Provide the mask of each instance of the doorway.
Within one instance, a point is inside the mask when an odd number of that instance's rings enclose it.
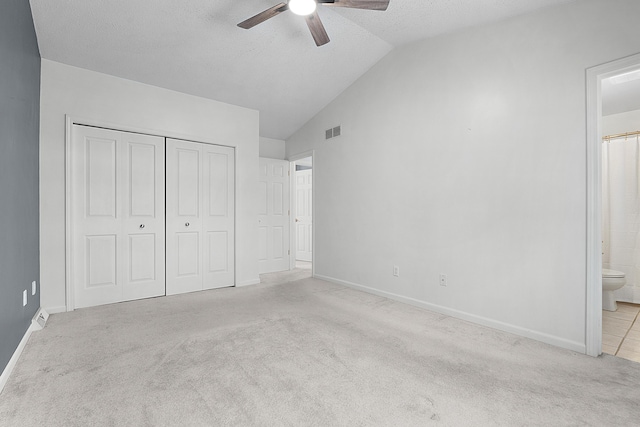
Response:
[[[602,80],[601,102],[602,144],[601,166],[602,174],[602,266],[603,270],[602,352],[640,363],[640,323],[637,319],[640,308],[640,291],[638,272],[640,253],[640,190],[639,182],[640,170],[640,77],[640,69],[629,71]]]
[[[292,222],[291,226],[292,244],[291,259],[290,261],[292,268],[307,270],[313,270],[314,250],[313,252],[314,242],[313,211],[314,213],[313,200],[314,161],[312,153],[308,153],[290,162],[293,178],[291,181],[292,191]]]
[[[629,57],[591,68],[587,70],[587,210],[586,309],[586,332],[585,336],[586,354],[593,356],[598,356],[602,353],[603,345],[602,285],[603,249],[602,241],[603,237],[602,228],[603,215],[602,166],[602,139],[605,135],[603,129],[603,81],[613,77],[625,75],[640,70],[640,53]]]

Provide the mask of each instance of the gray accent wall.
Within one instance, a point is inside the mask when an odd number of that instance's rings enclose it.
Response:
[[[4,370],[28,328],[32,318],[40,306],[39,271],[39,126],[40,92],[40,56],[29,1],[25,0],[2,0],[0,7],[0,373]],[[31,283],[34,279],[38,283],[36,295],[31,295]],[[22,299],[25,288],[28,293],[28,303],[23,308]]]

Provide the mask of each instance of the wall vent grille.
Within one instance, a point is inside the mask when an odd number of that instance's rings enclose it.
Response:
[[[325,139],[327,140],[332,138],[337,137],[341,135],[341,126],[336,126],[336,127],[329,129],[328,128],[325,132]]]

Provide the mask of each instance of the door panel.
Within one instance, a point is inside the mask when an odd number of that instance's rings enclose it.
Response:
[[[202,272],[200,266],[200,261],[202,256],[201,237],[201,206],[200,195],[202,186],[201,167],[201,151],[199,145],[191,142],[171,139],[166,139],[167,166],[166,173],[167,192],[166,209],[167,244],[166,253],[167,295],[196,291],[202,289]]]
[[[266,168],[265,171],[265,175],[260,175],[260,179],[264,179],[265,180],[258,183],[259,189],[258,212],[259,215],[267,215],[268,209],[268,203],[266,175]]]
[[[312,261],[312,169],[304,170],[296,171],[296,259],[303,261]]]
[[[102,235],[100,236],[86,236],[87,247],[86,250],[86,270],[87,274],[86,285],[87,288],[100,287],[108,286],[113,287],[117,286],[117,269],[116,265],[117,255],[117,235]]]
[[[129,251],[130,259],[129,263],[130,267],[129,278],[129,283],[149,281],[155,280],[156,274],[156,259],[160,255],[156,253],[156,236],[152,234],[129,235]]]
[[[279,226],[275,226],[272,228],[273,238],[273,260],[280,260],[285,257],[284,250],[284,227]]]
[[[127,166],[124,174],[123,209],[124,232],[126,236],[122,236],[123,244],[127,246],[124,252],[126,272],[122,272],[124,281],[123,300],[130,300],[165,295],[165,268],[164,264],[165,244],[165,225],[164,206],[165,202],[164,179],[164,138],[122,133],[127,146],[123,154],[127,157],[125,162]]]
[[[177,214],[181,217],[200,217],[200,210],[200,151],[192,148],[185,149],[183,148],[177,148],[177,167],[175,180],[177,180]]]
[[[259,226],[259,274],[287,270],[289,269],[289,232],[290,228],[289,203],[289,191],[290,186],[289,175],[289,162],[275,159],[259,158],[259,214],[258,218]]]
[[[234,208],[235,204],[234,195],[235,184],[234,155],[234,148],[204,144],[200,144],[202,149],[204,163],[203,178],[203,204],[208,207],[203,215],[203,232],[207,237],[203,256],[204,264],[203,289],[211,289],[230,286],[234,285],[235,272],[234,255]]]
[[[156,149],[154,145],[134,143],[130,143],[129,148],[129,173],[131,177],[129,184],[130,204],[130,210],[129,215],[132,217],[155,217],[156,201],[155,187],[157,178],[155,173]]]
[[[267,245],[268,227],[264,226],[259,226],[259,241],[258,245],[259,251],[259,260],[260,264],[267,261]],[[260,274],[264,273],[260,270]]]
[[[228,214],[229,190],[230,184],[228,171],[229,159],[228,155],[208,151],[206,154],[208,178],[207,184],[209,189],[208,194],[208,204],[209,210],[208,214],[210,217],[221,216],[226,217]]]
[[[178,267],[177,275],[180,277],[192,277],[200,275],[199,266],[200,252],[199,233],[195,232],[176,232],[177,243]]]
[[[284,198],[283,182],[272,182],[273,198],[273,211],[272,209],[273,215],[281,216],[284,215],[285,210],[288,209],[288,206],[284,206]]]
[[[123,252],[124,263],[123,268],[124,287],[123,292],[123,301],[153,297],[165,294],[164,260],[165,235],[164,221],[164,138],[128,133],[121,133],[126,147],[123,151],[125,165],[122,196],[124,201],[123,212],[124,234],[121,238],[123,246],[127,247]]]
[[[234,255],[234,195],[235,189],[234,152],[233,148],[171,139],[167,139],[167,232],[169,244],[167,248],[167,294],[173,294],[234,285],[235,276]]]
[[[228,271],[228,260],[226,248],[228,247],[228,235],[226,231],[207,232],[209,261],[208,264],[208,272],[211,273],[224,272]]]
[[[163,295],[164,291],[164,144],[163,138],[84,126],[74,125],[71,144],[71,217],[72,221],[71,262],[71,283],[77,308]]]
[[[116,146],[118,142],[114,139],[105,139],[91,138],[87,137],[84,142],[86,154],[87,216],[102,216],[116,218],[116,199],[117,151]]]

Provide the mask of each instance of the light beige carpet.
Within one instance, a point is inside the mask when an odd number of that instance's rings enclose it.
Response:
[[[277,425],[300,426],[484,426],[563,425],[628,426],[640,424],[640,364],[609,356],[591,358],[311,278],[290,281],[302,273],[264,277],[265,284],[243,288],[232,288],[111,305],[51,316],[45,330],[33,334],[0,399],[0,425],[5,426],[268,426]]]

